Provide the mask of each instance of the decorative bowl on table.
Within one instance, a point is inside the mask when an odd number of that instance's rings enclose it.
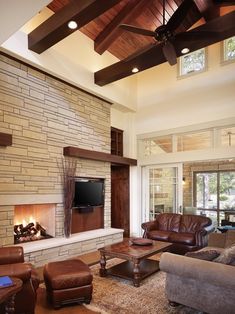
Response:
[[[151,239],[141,238],[134,238],[132,239],[131,240],[131,244],[134,245],[138,245],[142,246],[151,245],[153,244],[153,241]]]

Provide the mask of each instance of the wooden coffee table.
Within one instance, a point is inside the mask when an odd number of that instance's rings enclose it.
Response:
[[[100,276],[103,277],[107,276],[109,274],[123,278],[132,280],[135,287],[140,287],[140,281],[159,270],[159,262],[148,258],[160,252],[167,251],[172,244],[168,242],[154,241],[152,245],[135,245],[131,244],[131,239],[127,238],[122,242],[110,245],[104,247],[99,249],[100,253]],[[120,258],[126,261],[106,269],[106,256]]]

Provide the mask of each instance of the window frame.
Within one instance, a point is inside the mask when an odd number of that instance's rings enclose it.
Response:
[[[218,227],[220,224],[220,213],[224,213],[229,210],[227,209],[220,209],[220,175],[221,173],[230,172],[235,172],[235,170],[230,169],[226,170],[207,170],[193,171],[193,206],[196,207],[197,207],[197,174],[211,173],[215,173],[217,176],[217,188],[216,192],[217,198],[217,208],[215,209],[201,208],[197,208],[200,210],[205,211],[216,212],[217,214],[217,221]]]
[[[208,51],[207,47],[203,47],[205,48],[202,48],[192,52],[190,52],[179,57],[178,59],[177,66],[177,70],[178,74],[177,78],[180,79],[188,77],[201,73],[206,72],[208,69]],[[183,57],[187,56],[188,55],[196,53],[196,52],[200,50],[203,50],[204,52],[205,61],[204,68],[198,71],[193,71],[188,73],[182,74],[182,63]]]
[[[230,64],[235,62],[235,57],[231,59],[226,59],[226,43],[229,39],[234,38],[235,41],[235,36],[231,36],[233,37],[230,37],[226,39],[221,42],[221,64],[224,65]]]

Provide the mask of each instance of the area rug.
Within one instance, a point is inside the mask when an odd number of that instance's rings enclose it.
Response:
[[[160,271],[150,276],[141,282],[141,284],[139,288],[134,287],[131,281],[112,276],[102,277],[99,276],[99,270],[100,266],[97,264],[91,267],[93,275],[93,287],[94,287],[92,300],[90,304],[85,306],[91,310],[97,311],[103,314],[165,314],[167,313],[174,314],[178,313],[183,314],[199,314],[200,312],[184,306],[180,306],[176,308],[173,308],[169,306],[165,293],[165,273]],[[122,261],[115,258],[107,262],[107,268]]]

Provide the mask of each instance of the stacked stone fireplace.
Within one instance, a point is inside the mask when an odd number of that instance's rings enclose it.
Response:
[[[38,265],[42,264],[49,260],[63,258],[76,255],[96,249],[103,244],[117,241],[123,233],[119,231],[117,237],[112,235],[111,228],[110,163],[92,160],[77,158],[77,165],[76,176],[100,178],[105,179],[104,227],[99,234],[91,230],[85,235],[72,235],[70,239],[65,239],[64,232],[63,188],[61,177],[61,170],[58,165],[63,157],[63,147],[70,146],[107,153],[110,153],[110,104],[105,101],[57,79],[11,58],[0,54],[0,70],[4,78],[3,82],[7,82],[3,89],[0,82],[0,97],[1,109],[0,116],[1,132],[12,135],[12,146],[0,147],[0,246],[14,245],[14,226],[16,222],[14,216],[19,206],[29,205],[30,210],[36,206],[45,204],[53,208],[46,220],[36,217],[43,226],[50,220],[46,228],[54,238],[40,241],[28,242],[23,245],[28,260]]]

